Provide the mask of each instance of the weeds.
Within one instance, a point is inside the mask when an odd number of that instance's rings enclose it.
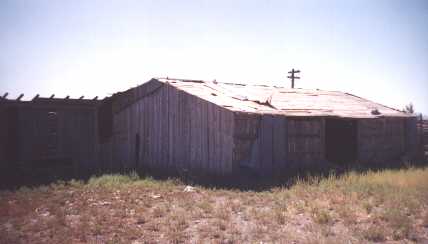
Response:
[[[367,201],[366,200],[363,204],[363,208],[366,210],[367,214],[370,214],[372,212],[373,208],[373,206],[371,202]]]
[[[396,240],[400,240],[409,236],[411,228],[411,221],[409,217],[398,209],[388,209],[384,211],[383,217],[388,224],[390,225],[393,230],[393,238]]]
[[[341,220],[347,225],[353,225],[357,223],[357,217],[353,210],[348,206],[346,205],[339,205],[337,209],[337,211],[339,215]]]
[[[375,242],[380,242],[385,240],[387,235],[385,228],[383,226],[379,226],[375,225],[373,226],[369,226],[369,228],[364,231],[363,234],[364,238],[367,240]]]
[[[274,219],[276,220],[277,224],[282,225],[284,225],[286,222],[286,208],[283,208],[279,207],[274,209]]]
[[[315,222],[319,224],[327,224],[332,222],[332,218],[328,211],[324,210],[326,209],[321,209],[317,207],[314,207],[312,211],[312,216]]]
[[[294,185],[259,191],[243,191],[211,188],[196,186],[197,191],[187,192],[182,190],[187,186],[177,179],[157,180],[148,177],[142,178],[135,173],[124,175],[106,175],[92,178],[87,182],[73,180],[34,188],[23,187],[13,192],[0,192],[0,243],[45,243],[56,242],[123,243],[151,243],[155,242],[168,243],[208,243],[212,242],[227,243],[276,242],[285,243],[299,242],[320,243],[343,242],[362,243],[395,240],[401,242],[423,239],[428,225],[428,169],[418,169],[407,169],[360,173],[350,172],[341,176],[332,174],[326,178],[314,177],[298,179]]]
[[[105,175],[98,177],[91,177],[89,180],[87,185],[90,187],[117,187],[136,182],[139,180],[139,175],[135,172],[131,172],[130,174],[126,175],[115,174]]]
[[[197,203],[197,207],[203,210],[206,215],[210,215],[214,212],[214,208],[209,201],[201,201],[203,202]]]
[[[164,206],[160,205],[161,206],[157,206],[153,208],[152,212],[152,216],[155,218],[160,218],[166,215],[166,210]]]

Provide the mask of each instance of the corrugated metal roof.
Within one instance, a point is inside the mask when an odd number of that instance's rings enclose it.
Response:
[[[413,116],[400,111],[362,98],[351,94],[335,91],[312,90],[306,89],[295,89],[273,86],[243,84],[223,83],[212,81],[187,80],[163,78],[159,78],[158,81],[169,84],[179,89],[199,97],[203,99],[233,111],[239,111],[266,114],[282,114],[288,116],[332,116],[350,118],[402,117],[410,117]]]

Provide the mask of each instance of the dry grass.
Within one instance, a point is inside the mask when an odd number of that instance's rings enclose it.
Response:
[[[367,229],[363,231],[363,236],[366,240],[376,242],[381,242],[386,240],[386,236],[387,236],[386,230],[384,226],[370,225],[372,226],[368,226]]]
[[[314,221],[315,222],[319,224],[327,224],[332,222],[332,218],[327,210],[318,208],[313,208],[312,212],[312,216]]]
[[[262,191],[245,191],[209,188],[195,185],[195,191],[184,192],[185,185],[177,180],[156,180],[149,178],[140,179],[137,174],[125,175],[107,175],[90,179],[87,183],[79,181],[61,182],[31,189],[24,186],[15,192],[5,191],[0,192],[0,243],[143,243],[147,242],[188,243],[246,243],[250,242],[301,243],[356,243],[379,242],[397,243],[408,242],[424,243],[428,241],[428,169],[415,169],[408,169],[361,173],[352,172],[345,175],[322,178],[313,177],[305,180],[299,180],[289,188],[277,187]]]

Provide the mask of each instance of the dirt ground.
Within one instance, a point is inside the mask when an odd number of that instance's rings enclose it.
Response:
[[[0,191],[0,243],[373,243],[428,243],[428,169],[417,169],[389,170],[373,173],[350,173],[341,177],[314,178],[298,181],[290,187],[276,187],[261,191],[253,191],[233,189],[218,189],[199,186],[187,186],[177,180],[154,180],[150,178],[140,178],[134,175],[108,175],[92,179],[85,183],[78,181],[62,182],[30,189],[25,187],[15,191]]]

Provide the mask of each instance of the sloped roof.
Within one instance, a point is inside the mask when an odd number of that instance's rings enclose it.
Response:
[[[400,111],[362,98],[351,94],[335,91],[312,90],[306,89],[295,89],[273,86],[241,84],[223,83],[212,81],[187,80],[164,78],[153,79],[153,80],[169,84],[179,89],[213,103],[233,111],[238,111],[265,114],[282,114],[286,116],[331,116],[347,118],[365,118],[388,117],[410,117],[413,116]]]

